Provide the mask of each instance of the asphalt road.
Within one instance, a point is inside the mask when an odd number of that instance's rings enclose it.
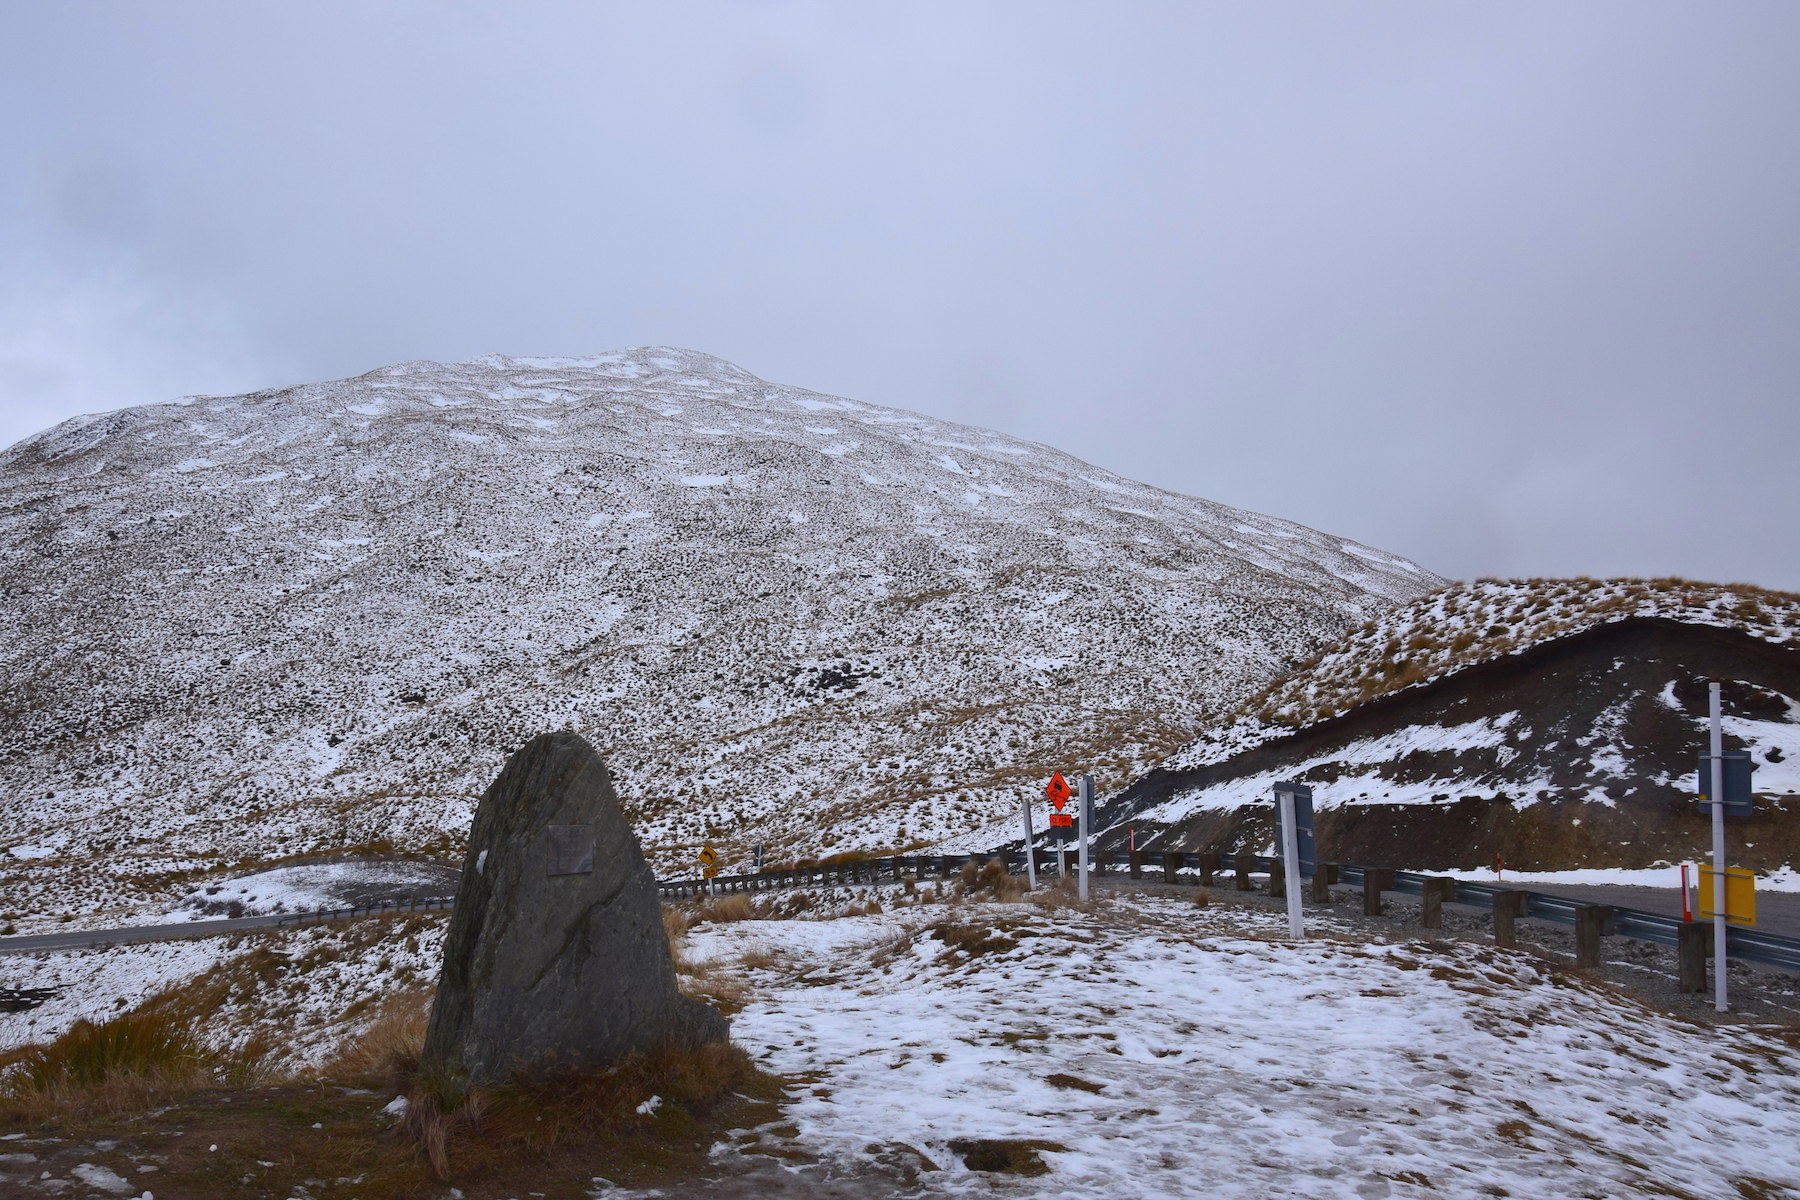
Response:
[[[160,925],[148,925],[0,937],[0,954],[30,953],[235,934],[296,924],[296,918],[311,914],[281,914],[275,915],[191,921]],[[451,902],[446,900],[422,901],[418,901],[420,910],[448,908]],[[381,908],[355,914],[362,917],[407,910],[403,908]]]
[[[233,934],[272,928],[294,921],[294,914],[221,919],[6,937],[0,937],[0,954],[50,951]],[[1605,904],[1679,917],[1681,913],[1679,889],[1621,885],[1571,885],[1534,883],[1515,885],[1524,889],[1590,903]],[[1800,892],[1759,892],[1756,897],[1758,930],[1780,936],[1800,937]]]

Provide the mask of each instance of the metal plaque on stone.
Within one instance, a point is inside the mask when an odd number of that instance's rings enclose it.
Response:
[[[549,876],[592,873],[594,864],[594,830],[592,825],[547,825],[546,870]]]

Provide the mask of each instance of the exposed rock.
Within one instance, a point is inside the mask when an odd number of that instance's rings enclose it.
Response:
[[[423,1055],[424,1070],[455,1083],[478,1086],[522,1075],[538,1077],[599,1067],[670,1042],[708,1043],[728,1037],[727,1020],[710,1007],[679,994],[653,875],[619,807],[605,763],[588,743],[570,732],[540,735],[511,757],[477,807]]]

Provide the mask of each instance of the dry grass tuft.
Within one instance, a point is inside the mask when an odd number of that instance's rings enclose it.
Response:
[[[760,919],[763,915],[759,907],[746,895],[740,893],[726,896],[700,908],[693,917],[693,924],[712,922],[725,923],[756,919]]]
[[[391,998],[384,1002],[369,1025],[339,1048],[338,1052],[319,1072],[325,1078],[386,1082],[397,1089],[402,1081],[413,1076],[418,1068],[430,1015],[432,993],[414,992]]]
[[[23,1118],[90,1112],[114,1112],[143,1105],[165,1096],[193,1091],[216,1083],[224,1059],[202,1047],[179,1012],[167,1004],[153,1004],[97,1024],[82,1019],[50,1044],[31,1047],[14,1057],[13,1065],[0,1088],[0,1113]]]
[[[1017,901],[1023,897],[1027,889],[1026,881],[1021,877],[1010,874],[1001,860],[992,859],[977,870],[973,862],[966,865],[963,874],[962,894],[971,898],[986,897],[1005,902]]]
[[[947,921],[935,924],[924,931],[926,936],[943,942],[945,946],[944,954],[948,955],[960,952],[972,957],[988,954],[1002,954],[1018,948],[1019,943],[1016,938],[1007,936],[1006,931],[983,925],[964,925]]]
[[[1094,911],[1094,900],[1082,901],[1079,897],[1078,880],[1074,872],[1060,877],[1046,887],[1041,881],[1038,890],[1029,894],[1029,901],[1053,909],[1071,909],[1083,912]]]

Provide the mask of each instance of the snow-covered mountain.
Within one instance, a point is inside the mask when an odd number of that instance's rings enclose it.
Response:
[[[0,453],[0,798],[0,906],[31,913],[139,904],[197,873],[348,846],[456,853],[478,795],[511,749],[544,729],[576,728],[606,751],[647,847],[715,842],[736,862],[758,841],[799,855],[1007,835],[1019,795],[1055,767],[1091,769],[1112,786],[1191,738],[1198,713],[1230,706],[1382,610],[1442,583],[1409,561],[1291,523],[1134,483],[1047,447],[914,414],[771,384],[708,355],[656,347],[579,359],[484,358],[460,364],[406,363],[347,380],[235,397],[200,397],[69,421]],[[690,849],[657,851],[661,869],[689,869]]]

